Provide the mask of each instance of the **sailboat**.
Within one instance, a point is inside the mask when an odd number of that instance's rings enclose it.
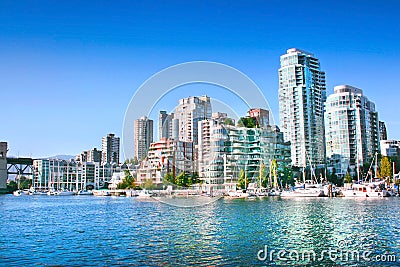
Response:
[[[314,171],[311,162],[310,158],[308,158],[308,159],[310,163],[311,174],[314,178],[314,180],[306,180],[306,152],[304,151],[305,152],[303,156],[303,183],[301,183],[297,182],[296,185],[289,190],[282,191],[280,196],[285,198],[286,197],[319,197],[324,196],[324,189],[322,185],[317,183],[316,184],[316,179]]]
[[[391,195],[386,189],[384,180],[374,181],[371,168],[375,161],[375,177],[377,172],[377,152],[374,158],[370,165],[369,170],[364,180],[365,181],[360,181],[351,185],[351,187],[341,191],[344,197],[369,197],[376,198],[387,197]],[[369,173],[371,177],[369,182],[366,183]]]

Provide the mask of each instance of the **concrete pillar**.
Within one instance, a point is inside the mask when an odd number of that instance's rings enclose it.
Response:
[[[7,186],[7,181],[8,177],[7,170],[7,142],[0,142],[0,193],[6,192]]]

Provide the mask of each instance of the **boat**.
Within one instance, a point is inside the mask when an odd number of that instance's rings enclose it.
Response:
[[[90,190],[82,190],[78,191],[77,195],[93,195],[93,192]]]
[[[62,189],[60,190],[59,190],[55,192],[54,193],[55,196],[69,196],[74,195],[76,194],[72,191],[70,191],[66,189]]]
[[[378,181],[380,182],[364,183],[358,183],[352,184],[352,186],[341,191],[344,197],[367,197],[378,198],[387,197],[391,196],[389,192],[385,189],[385,182],[383,181]]]
[[[350,188],[345,188],[341,191],[344,197],[369,197],[376,198],[387,197],[392,196],[386,188],[386,184],[385,181],[378,178],[373,178],[372,166],[375,162],[375,177],[377,173],[377,153],[375,153],[375,157],[371,163],[368,171],[366,177],[362,180],[352,184]],[[368,175],[371,175],[370,180],[371,181],[367,182]]]
[[[140,198],[148,198],[152,197],[152,194],[148,191],[145,189],[144,189],[140,192],[139,193],[137,197]]]
[[[21,196],[22,195],[22,191],[21,190],[17,190],[13,192],[13,195],[16,196]]]
[[[268,192],[268,196],[280,196],[281,194],[281,192],[277,189],[273,188]]]
[[[295,187],[290,190],[286,190],[281,192],[280,197],[284,198],[287,197],[320,197],[324,196],[324,192],[323,189],[318,186],[314,185],[304,184],[303,185],[302,187]]]
[[[94,196],[110,196],[110,191],[107,189],[101,189],[99,190],[94,190],[92,191]]]
[[[232,199],[242,199],[250,197],[248,196],[250,195],[246,192],[242,190],[238,190],[240,191],[229,191],[228,193],[228,197]]]

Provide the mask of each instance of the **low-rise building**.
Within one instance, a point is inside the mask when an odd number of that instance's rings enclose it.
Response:
[[[400,156],[400,141],[394,140],[382,140],[380,141],[381,151],[381,155],[391,157]]]

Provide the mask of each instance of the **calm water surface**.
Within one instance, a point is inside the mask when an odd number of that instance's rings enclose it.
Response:
[[[178,208],[158,202],[143,201],[133,198],[125,198],[81,196],[61,197],[39,196],[16,196],[0,196],[0,265],[5,266],[186,266],[194,265],[200,266],[338,266],[400,266],[400,198],[372,199],[359,200],[338,198],[296,199],[229,200],[221,199],[206,206],[190,208]],[[331,249],[339,249],[337,255],[341,251],[357,251],[361,254],[365,251],[371,251],[367,259],[380,255],[386,258],[385,262],[368,262],[361,258],[331,257],[327,254],[319,260],[321,251]],[[269,257],[272,250],[287,250],[279,260],[273,252],[273,258],[263,257],[266,245]],[[316,252],[317,260],[301,259],[302,252]],[[299,260],[295,260],[296,252],[301,254]],[[395,257],[396,262],[387,262]]]

